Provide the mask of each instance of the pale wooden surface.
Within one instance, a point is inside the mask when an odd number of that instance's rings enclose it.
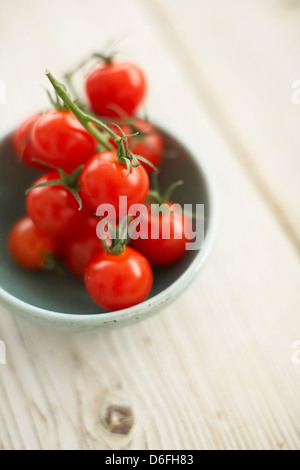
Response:
[[[70,335],[45,330],[15,318],[1,308],[0,337],[7,345],[7,364],[0,367],[0,449],[300,449],[300,366],[292,363],[292,343],[300,338],[299,250],[300,236],[299,197],[300,157],[300,106],[291,104],[291,82],[300,78],[299,50],[300,2],[288,0],[226,0],[221,4],[215,0],[119,0],[105,1],[35,0],[2,0],[0,19],[0,78],[7,83],[7,105],[0,105],[0,133],[7,131],[29,112],[43,106],[46,101],[36,84],[45,83],[42,74],[46,66],[58,74],[74,64],[89,51],[99,48],[114,36],[123,39],[119,49],[143,65],[149,77],[148,113],[166,124],[181,128],[206,158],[216,177],[220,203],[220,227],[212,255],[195,282],[179,300],[160,314],[136,326],[104,334]],[[133,413],[133,424],[127,416],[127,434],[112,433],[102,425],[110,406]],[[113,413],[113,423],[118,420],[118,413]],[[80,34],[73,31],[80,27]]]

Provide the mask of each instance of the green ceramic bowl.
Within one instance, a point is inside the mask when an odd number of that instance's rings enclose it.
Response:
[[[200,251],[189,251],[184,259],[175,265],[167,268],[155,269],[153,289],[148,299],[139,305],[119,311],[111,312],[104,311],[91,300],[82,282],[68,275],[59,276],[53,273],[43,272],[30,272],[18,267],[12,259],[7,248],[7,236],[12,225],[17,219],[25,214],[25,191],[40,173],[22,165],[18,162],[11,145],[11,135],[6,135],[0,142],[0,303],[11,312],[37,324],[56,329],[73,332],[82,332],[104,330],[126,326],[145,319],[158,312],[173,301],[190,284],[204,264],[210,250],[215,230],[215,207],[211,181],[200,160],[200,156],[188,148],[169,133],[163,131],[166,137],[168,154],[174,158],[165,158],[162,167],[160,177],[161,188],[165,188],[175,180],[182,179],[186,183],[175,191],[174,198],[178,203],[205,204],[205,240]]]

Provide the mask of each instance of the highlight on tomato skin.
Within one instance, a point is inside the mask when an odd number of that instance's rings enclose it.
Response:
[[[62,243],[60,239],[51,235],[45,233],[38,229],[33,222],[27,215],[17,221],[10,230],[8,238],[8,243],[11,255],[20,266],[29,270],[39,270],[45,268],[47,261],[46,256],[50,256],[58,260],[62,250]]]
[[[107,251],[97,253],[92,257],[87,266],[85,272],[85,285],[92,299],[101,307],[107,310],[114,311],[120,310],[134,306],[144,301],[150,293],[153,282],[153,274],[152,269],[148,261],[142,254],[130,247],[125,247],[124,252],[118,255],[110,253]]]
[[[145,98],[147,85],[145,75],[141,68],[134,64],[127,62],[113,62],[96,65],[87,75],[85,86],[90,105],[93,111],[100,116],[107,117],[120,117],[118,109],[128,116],[133,116]]]

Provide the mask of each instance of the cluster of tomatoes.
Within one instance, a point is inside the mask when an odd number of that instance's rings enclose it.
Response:
[[[152,265],[163,266],[176,262],[184,256],[186,240],[183,225],[192,223],[187,217],[170,210],[155,213],[151,209],[149,195],[154,196],[154,191],[150,191],[150,174],[157,171],[163,158],[165,143],[163,137],[152,123],[135,116],[146,95],[146,81],[143,71],[134,64],[115,61],[112,57],[102,60],[91,68],[85,79],[85,89],[89,104],[82,108],[71,100],[64,85],[60,84],[48,71],[47,76],[54,88],[56,95],[55,107],[49,111],[30,116],[13,133],[13,143],[15,151],[22,163],[43,170],[43,174],[35,181],[26,193],[26,203],[27,215],[15,223],[9,234],[9,245],[12,256],[22,267],[30,270],[47,269],[58,269],[62,265],[75,276],[82,278],[91,297],[98,305],[107,310],[118,310],[135,305],[145,300],[151,292],[153,281]],[[123,217],[128,221],[128,213],[120,214],[120,199],[123,195],[127,198],[127,207],[141,203],[145,208],[149,237],[132,240],[127,236],[121,237],[118,228]],[[109,205],[115,209],[117,217],[116,221],[107,221],[105,235],[99,238],[99,223],[107,220],[97,214],[97,208],[102,205]],[[166,239],[162,237],[162,222],[167,220],[170,227],[170,236]],[[155,202],[165,202],[167,207],[171,207],[171,202],[157,193]],[[157,234],[155,238],[150,238],[153,232]],[[117,236],[112,237],[113,228]]]

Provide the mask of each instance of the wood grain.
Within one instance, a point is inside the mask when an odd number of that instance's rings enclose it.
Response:
[[[32,0],[21,2],[4,0],[5,16],[0,16],[0,36],[1,74],[8,83],[9,106],[1,107],[0,131],[6,130],[29,112],[46,104],[42,93],[23,94],[26,89],[34,90],[33,83],[42,82],[41,74],[46,66],[59,74],[99,43],[99,48],[112,37],[111,21],[114,17],[114,34],[125,37],[121,50],[141,63],[149,77],[148,109],[150,116],[185,135],[205,160],[215,176],[219,199],[220,221],[218,235],[211,258],[196,280],[177,302],[149,320],[129,328],[99,334],[71,335],[43,329],[14,317],[0,308],[0,339],[6,342],[7,365],[0,365],[0,449],[300,449],[300,406],[299,401],[300,367],[292,363],[292,342],[300,339],[299,299],[300,265],[293,237],[283,227],[268,198],[258,187],[257,182],[232,143],[233,134],[245,149],[249,149],[249,135],[237,132],[241,125],[236,105],[230,128],[224,127],[224,119],[208,106],[212,99],[221,110],[225,102],[213,86],[210,91],[212,98],[207,99],[206,90],[194,87],[198,77],[201,82],[197,59],[198,44],[193,46],[195,61],[191,61],[187,75],[184,49],[173,49],[173,37],[157,18],[157,5],[164,10],[168,0],[159,3],[115,0],[111,2],[55,0],[51,2]],[[273,199],[278,197],[272,176],[265,171],[267,163],[258,160],[262,147],[274,151],[269,138],[263,134],[252,142],[251,156]],[[124,408],[131,413],[131,426],[125,427],[126,432],[112,432],[103,418],[113,409],[113,422],[118,424],[122,418],[117,411]],[[294,192],[293,184],[287,185],[288,171],[292,182],[298,168],[288,161],[282,174],[281,187]],[[208,2],[189,0],[191,12],[204,4],[201,25],[212,20]],[[262,85],[258,79],[252,83],[244,82],[245,94],[262,93]],[[281,107],[281,101],[278,106],[287,121],[294,118],[295,108]],[[183,2],[175,1],[169,19],[175,22],[175,11],[180,15]],[[233,19],[230,14],[222,16],[223,30],[229,32]],[[190,15],[180,19],[186,26],[186,41],[193,26]],[[280,81],[274,50],[270,62],[275,79]],[[234,24],[246,22],[240,7],[234,15]],[[238,73],[243,74],[244,62],[230,58]],[[261,94],[262,108],[270,106],[270,96]],[[269,2],[262,1],[262,14],[266,21]],[[289,220],[297,215],[294,204],[288,208]],[[259,61],[261,38],[258,34],[255,52]],[[249,126],[255,134],[253,115],[249,116]],[[286,28],[295,21],[286,13]],[[181,25],[174,23],[178,29],[178,41],[182,41]],[[235,37],[244,39],[244,32],[241,26]],[[295,152],[294,140],[288,139],[289,148]],[[72,9],[72,22],[66,21],[66,15]],[[296,64],[298,57],[291,52],[290,60]],[[72,34],[79,25],[82,34]],[[215,35],[222,34],[214,24]],[[264,63],[259,62],[258,71],[264,68]]]
[[[165,32],[166,39],[180,55],[186,73],[200,99],[206,103],[208,111],[218,121],[220,129],[232,148],[234,153],[249,174],[291,239],[300,251],[300,221],[298,203],[300,196],[299,176],[300,172],[299,145],[300,105],[292,104],[293,82],[300,78],[300,67],[297,58],[300,53],[300,2],[259,0],[247,1],[227,0],[220,5],[219,0],[193,2],[192,8],[187,8],[185,0],[177,0],[175,9],[173,0],[155,0],[156,10],[155,19]]]

